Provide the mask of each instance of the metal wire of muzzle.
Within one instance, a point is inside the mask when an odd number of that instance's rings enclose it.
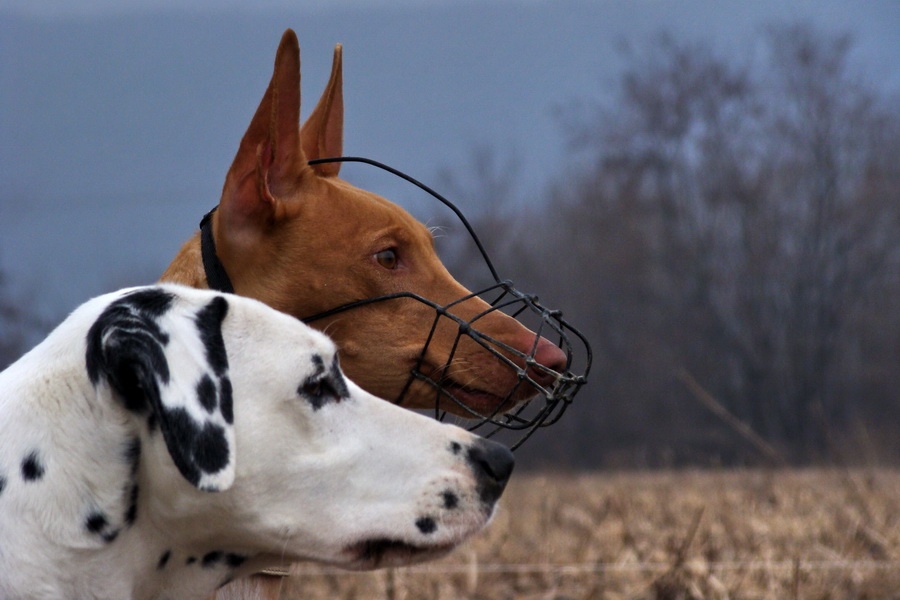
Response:
[[[413,382],[420,381],[430,386],[435,392],[435,419],[446,420],[449,402],[459,408],[455,413],[468,415],[474,422],[467,428],[489,438],[505,430],[519,432],[519,438],[510,444],[512,449],[519,448],[538,428],[550,426],[559,420],[578,392],[586,383],[592,360],[592,352],[588,340],[564,319],[560,311],[545,308],[534,295],[522,293],[508,280],[501,280],[479,238],[466,218],[456,206],[435,191],[400,171],[373,160],[359,157],[336,157],[309,161],[310,165],[332,162],[357,162],[372,165],[398,176],[426,192],[451,209],[462,223],[477,247],[494,280],[494,284],[444,305],[410,292],[400,292],[351,302],[303,319],[309,322],[373,303],[407,299],[422,303],[435,311],[435,317],[418,359],[405,386],[395,402],[402,405]],[[456,327],[455,340],[444,364],[450,366],[463,337],[473,341],[514,372],[517,382],[491,413],[483,414],[467,405],[455,395],[452,388],[460,386],[439,373],[430,373],[423,369],[425,356],[439,326],[446,322]],[[529,327],[537,334],[530,351],[526,353],[486,334],[478,329],[478,321],[494,311],[500,311]],[[566,356],[565,366],[560,372],[538,362],[535,355],[541,336],[555,343]],[[453,313],[453,308],[475,297],[483,299],[491,307],[467,320]],[[540,372],[540,379],[552,382],[542,384],[534,376]],[[517,398],[530,398],[516,403]]]

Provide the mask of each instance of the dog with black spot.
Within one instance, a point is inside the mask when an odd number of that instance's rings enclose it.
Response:
[[[110,293],[83,304],[34,349],[0,374],[0,599],[106,599],[201,598],[230,581],[272,566],[309,559],[353,570],[415,563],[443,555],[489,523],[514,465],[512,455],[505,447],[385,402],[365,392],[342,374],[333,342],[296,319],[249,298],[174,285],[156,285]]]

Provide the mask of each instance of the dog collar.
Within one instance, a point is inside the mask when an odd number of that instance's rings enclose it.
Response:
[[[217,207],[204,215],[200,222],[201,242],[201,251],[202,261],[209,289],[227,293],[234,293],[234,288],[225,268],[217,256],[212,227],[211,218]]]

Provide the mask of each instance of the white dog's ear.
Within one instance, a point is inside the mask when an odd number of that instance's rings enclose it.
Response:
[[[173,292],[163,288],[144,288],[124,296],[110,304],[91,327],[87,337],[86,366],[90,380],[96,387],[105,379],[128,411],[146,416],[151,435],[159,427],[171,458],[181,473],[191,484],[205,491],[220,491],[232,486],[235,472],[232,389],[228,374],[228,360],[221,329],[229,304],[223,296],[216,296],[198,310],[177,303]]]

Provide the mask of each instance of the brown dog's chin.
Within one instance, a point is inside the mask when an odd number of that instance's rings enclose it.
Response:
[[[474,418],[473,412],[482,417],[487,417],[495,415],[500,415],[513,409],[518,404],[529,398],[518,398],[520,393],[513,394],[511,398],[501,397],[485,391],[467,387],[446,379],[441,383],[441,387],[469,409],[462,407],[451,399],[442,400],[440,409],[461,417]]]

